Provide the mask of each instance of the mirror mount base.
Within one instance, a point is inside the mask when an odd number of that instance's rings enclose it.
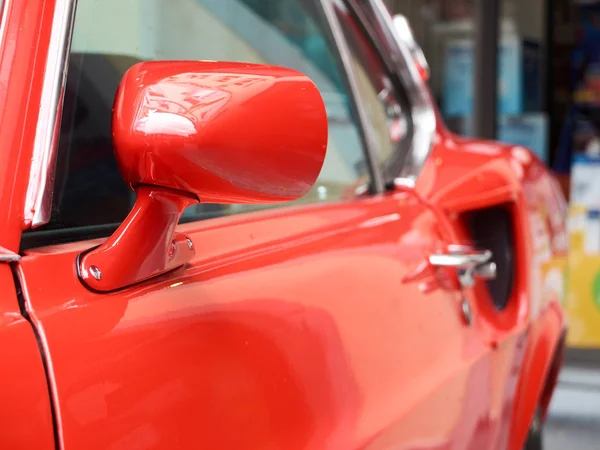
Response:
[[[141,185],[135,187],[136,201],[128,216],[114,233],[103,243],[99,246],[79,255],[76,264],[79,279],[89,289],[96,292],[108,292],[124,288],[180,267],[190,261],[196,255],[193,243],[185,234],[175,232],[175,228],[185,208],[199,201],[192,195],[160,187]]]

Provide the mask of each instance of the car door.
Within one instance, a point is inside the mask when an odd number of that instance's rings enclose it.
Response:
[[[465,319],[462,297],[452,273],[430,267],[428,256],[448,248],[441,219],[411,191],[383,193],[378,147],[401,148],[411,132],[390,134],[389,125],[411,120],[406,110],[363,94],[372,82],[337,14],[334,3],[292,0],[270,2],[191,0],[145,2],[139,5],[81,0],[77,7],[58,146],[52,215],[46,225],[22,235],[22,257],[16,268],[27,314],[36,328],[46,358],[59,446],[66,449],[279,448],[345,449],[350,448],[480,448],[485,441],[488,406],[482,393],[487,387],[486,347],[479,328]],[[127,186],[120,180],[110,141],[110,107],[120,75],[136,60],[197,58],[267,62],[294,67],[310,75],[322,92],[328,112],[330,136],[326,161],[313,190],[297,203],[270,209],[260,206],[198,205],[187,210],[178,229],[188,234],[197,254],[189,264],[139,284],[109,293],[92,292],[80,281],[74,268],[79,255],[102,242],[125,216],[133,199]]]
[[[21,313],[10,267],[7,263],[15,255],[6,254],[0,246],[0,341],[0,354],[2,381],[0,388],[0,398],[3,406],[0,412],[0,421],[3,431],[0,437],[0,446],[7,449],[18,448],[36,448],[49,450],[54,448],[54,433],[49,392],[42,359],[33,329],[28,321]]]
[[[490,409],[487,423],[483,422],[488,431],[487,446],[491,448],[522,448],[529,427],[536,427],[534,416],[544,417],[555,384],[564,341],[564,318],[557,300],[562,289],[560,267],[567,251],[564,225],[566,205],[557,184],[543,164],[528,150],[522,147],[457,137],[446,130],[436,110],[426,85],[428,65],[403,16],[392,19],[380,0],[374,0],[361,6],[368,22],[377,24],[394,62],[398,67],[417,112],[413,112],[415,140],[407,161],[400,170],[387,171],[386,180],[402,189],[410,189],[434,210],[445,225],[448,240],[491,252],[490,262],[480,266],[474,278],[462,279],[464,297],[473,308],[484,339],[489,347],[489,353],[485,358],[490,366],[488,388],[481,391],[482,398],[487,397]],[[434,139],[429,138],[432,121],[437,123]],[[420,140],[424,147],[419,147],[415,142]]]
[[[469,265],[481,257],[494,267],[492,256],[486,246],[489,242],[474,241],[464,230],[463,224],[449,215],[434,201],[423,195],[420,187],[431,185],[431,174],[426,172],[422,178],[419,172],[425,167],[437,167],[440,161],[437,151],[428,157],[429,152],[440,146],[439,137],[444,128],[442,123],[438,121],[429,91],[421,78],[422,70],[412,58],[411,49],[398,48],[398,42],[393,38],[391,18],[380,1],[362,2],[350,1],[346,4],[333,2],[335,12],[351,53],[351,65],[358,78],[363,80],[358,90],[369,111],[376,111],[376,103],[383,105],[384,114],[368,114],[367,126],[377,141],[376,162],[381,168],[386,188],[390,196],[408,193],[434,214],[439,235],[444,243],[427,259],[434,266],[440,262],[445,267],[439,268],[433,286],[438,287],[439,278],[457,281],[456,275],[464,275],[464,269],[459,261],[469,260]],[[454,436],[439,440],[436,449],[456,445],[460,448],[494,448],[498,441],[500,420],[492,414],[491,405],[494,400],[493,385],[505,382],[502,375],[498,381],[494,373],[494,343],[488,322],[484,319],[490,315],[480,294],[465,286],[469,281],[463,279],[458,287],[450,288],[457,296],[468,324],[463,330],[463,337],[469,341],[475,357],[457,365],[455,376],[469,376],[464,405],[457,401],[448,403],[463,410],[458,423],[454,423]],[[437,409],[425,400],[422,405],[429,411]],[[412,274],[403,281],[413,280],[418,275]],[[479,272],[474,278],[484,277],[485,273]],[[435,434],[429,430],[420,437]],[[478,289],[485,281],[476,281]],[[511,395],[503,392],[505,401]],[[411,432],[419,433],[418,428],[412,428]],[[496,284],[502,280],[489,280]],[[448,291],[449,285],[442,283]],[[424,284],[421,289],[429,290]],[[487,267],[487,263],[478,267]]]

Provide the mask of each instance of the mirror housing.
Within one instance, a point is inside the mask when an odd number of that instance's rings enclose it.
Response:
[[[77,269],[81,280],[89,289],[104,292],[122,288],[181,266],[193,257],[195,250],[190,238],[174,231],[184,209],[197,202],[218,203],[272,203],[297,199],[309,191],[321,170],[327,147],[327,117],[323,101],[317,88],[308,77],[291,69],[257,64],[204,61],[155,61],[138,63],[126,71],[116,94],[113,112],[113,143],[120,172],[126,183],[136,191],[136,202],[130,214],[112,236],[100,246],[78,256]]]
[[[319,91],[309,78],[295,71],[278,67],[240,63],[223,63],[195,61],[141,62],[130,68],[124,76],[116,96],[113,119],[113,138],[116,156],[123,178],[131,187],[142,184],[172,189],[192,194],[202,202],[221,203],[269,203],[296,199],[307,193],[315,181],[322,167],[327,143],[327,118]]]

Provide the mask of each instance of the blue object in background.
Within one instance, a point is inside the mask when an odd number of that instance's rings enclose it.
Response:
[[[504,38],[500,44],[498,66],[498,115],[519,115],[525,112],[535,112],[540,110],[542,97],[540,77],[540,46],[533,41],[521,40],[516,37]],[[465,39],[451,41],[446,45],[445,54],[445,69],[444,74],[442,110],[445,117],[460,116],[470,116],[473,112],[474,60],[474,50],[472,41]]]
[[[524,111],[524,102],[523,98],[524,90],[524,66],[521,53],[522,49],[518,42],[515,38],[510,44],[502,43],[498,55],[498,92],[497,99],[498,114],[519,114]]]
[[[541,160],[547,163],[549,155],[548,148],[548,117],[543,113],[529,113],[516,116],[502,116],[498,118],[497,127],[497,140],[501,142],[522,146],[527,148],[534,152]],[[466,136],[473,136],[472,117],[468,117],[463,121],[464,127],[460,133]]]
[[[471,42],[466,40],[457,40],[447,44],[445,55],[443,93],[442,92],[443,99],[442,106],[444,116],[448,117],[457,116],[470,116],[473,108],[474,63],[473,56],[473,46]]]
[[[573,96],[563,124],[553,168],[558,173],[566,174],[570,172],[572,163],[577,162],[577,155],[586,149],[579,148],[575,141],[578,134],[590,125],[600,128],[600,124],[588,124],[581,118],[583,111],[585,116],[591,113],[597,113],[600,106],[597,93],[600,88],[600,5],[592,4],[588,5],[580,5],[579,10],[582,21],[578,38],[572,51],[570,65],[570,84]]]
[[[499,119],[498,128],[498,139],[503,142],[518,145],[529,148],[544,162],[548,164],[548,121],[546,115],[538,112],[534,114],[527,114],[520,116],[504,116]]]

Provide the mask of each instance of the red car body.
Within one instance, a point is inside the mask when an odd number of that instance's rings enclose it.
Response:
[[[564,201],[557,182],[531,151],[518,147],[457,137],[444,128],[439,116],[429,153],[414,184],[397,183],[394,188],[333,203],[294,206],[179,225],[176,230],[191,239],[196,251],[185,265],[123,289],[102,293],[83,284],[76,269],[79,254],[103,243],[104,239],[46,246],[19,252],[22,233],[35,224],[36,205],[28,195],[53,183],[39,163],[39,135],[55,135],[54,123],[41,123],[48,79],[63,62],[52,53],[52,40],[69,12],[63,1],[4,0],[0,47],[0,272],[1,447],[5,449],[150,449],[198,448],[213,449],[521,449],[536,411],[545,416],[560,366],[566,326],[558,298],[540,288],[542,265],[565,254]],[[471,213],[499,207],[510,219],[514,242],[514,286],[505,309],[494,308],[486,282],[478,279],[472,287],[460,288],[453,270],[435,269],[427,258],[454,244],[477,244],[467,223]],[[132,263],[126,257],[113,263],[123,269]],[[465,319],[464,302],[471,306],[470,316]]]

